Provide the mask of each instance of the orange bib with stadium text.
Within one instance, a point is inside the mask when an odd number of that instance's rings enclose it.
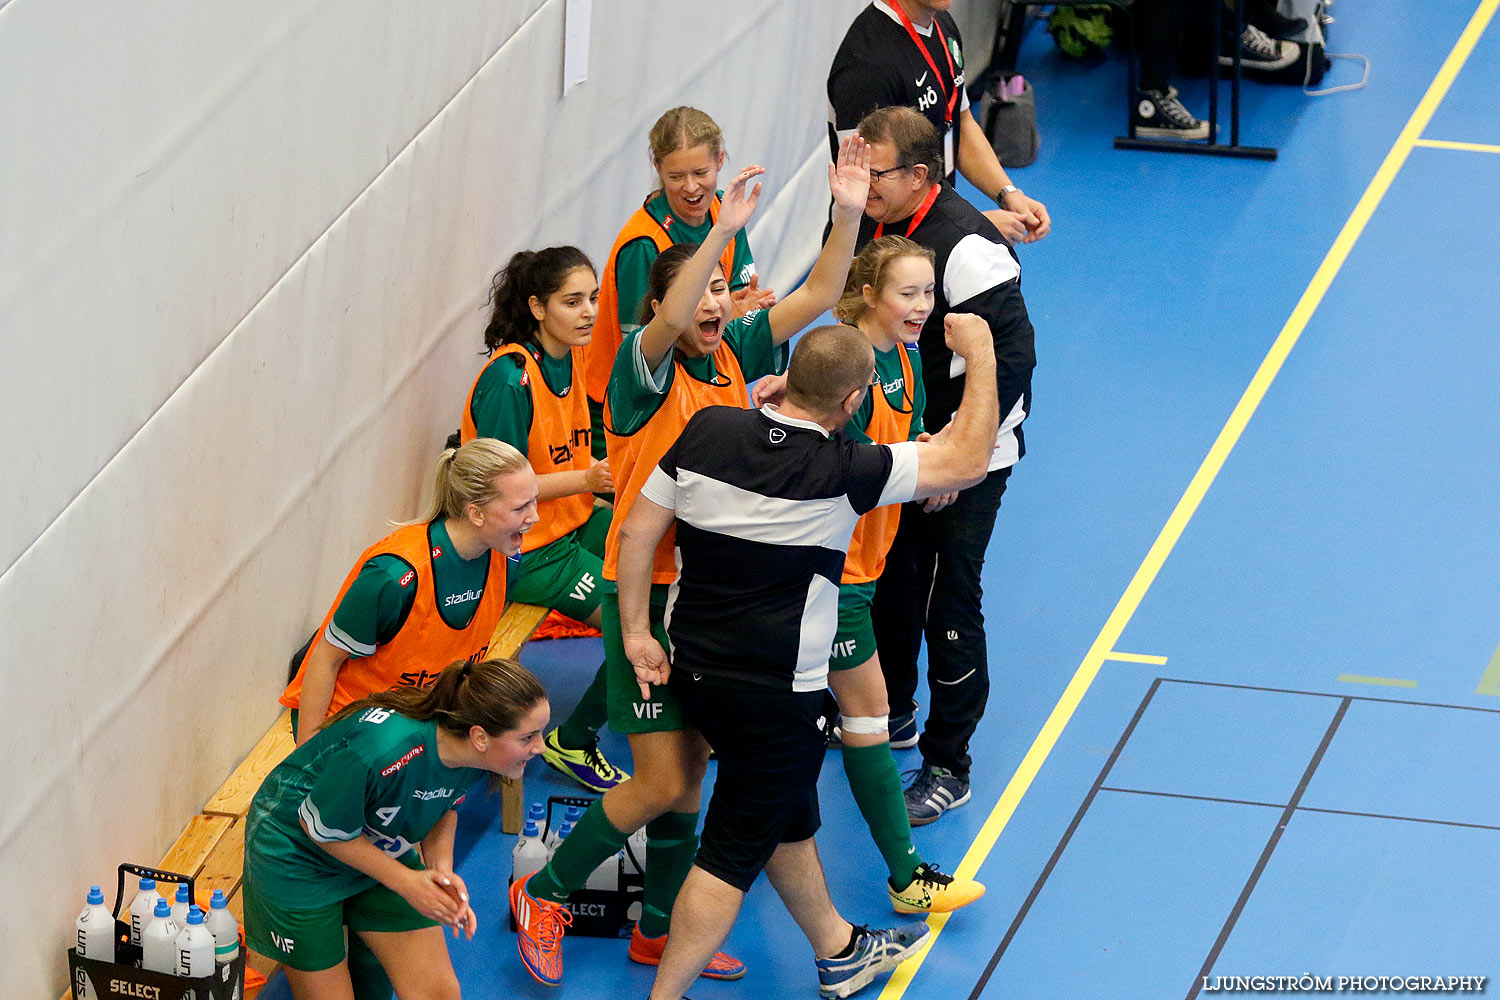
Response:
[[[328,715],[368,695],[403,686],[430,687],[444,667],[457,660],[476,662],[483,659],[505,605],[506,559],[497,552],[488,552],[489,566],[484,591],[468,625],[456,629],[444,619],[436,601],[433,574],[434,553],[427,523],[402,527],[365,550],[345,580],[315,636],[299,670],[280,698],[280,704],[299,709],[306,665],[319,645],[326,642],[325,634],[336,610],[366,562],[378,555],[395,555],[410,565],[410,585],[417,587],[413,605],[398,634],[368,657],[350,657],[339,670]]]
[[[899,525],[901,505],[891,504],[874,508],[859,519],[851,539],[840,583],[865,583],[879,579]],[[905,411],[894,408],[878,382],[871,387],[871,420],[866,432],[874,444],[895,444],[909,440],[913,417],[912,406],[912,389],[913,372],[906,348],[897,345],[904,379],[903,402],[906,407]]]
[[[588,397],[598,403],[603,403],[615,358],[624,339],[619,317],[620,301],[616,270],[617,257],[623,247],[636,239],[647,238],[652,240],[659,254],[675,243],[668,231],[643,206],[629,218],[619,234],[610,252],[600,284],[597,317],[590,344],[584,350],[587,357],[584,380]],[[735,240],[731,240],[721,255],[720,266],[727,280],[734,279]],[[720,207],[719,197],[715,196],[710,205],[709,220],[716,220]],[[657,195],[654,191],[648,202]]]
[[[674,357],[675,373],[666,397],[657,411],[641,429],[628,436],[620,436],[606,430],[609,462],[616,485],[615,510],[608,532],[603,572],[606,579],[616,582],[619,552],[619,530],[646,480],[694,414],[707,406],[724,405],[742,408],[746,406],[748,390],[739,362],[727,344],[721,343],[712,356],[717,376],[712,383],[697,379]],[[656,550],[652,582],[670,584],[677,578],[674,525],[665,534]],[[606,401],[605,427],[613,426]]]
[[[577,390],[584,361],[583,348],[575,347],[570,350],[573,375],[571,386],[560,395],[554,394],[544,377],[539,362],[525,345],[515,343],[501,346],[485,368],[504,359],[520,358],[524,364],[525,382],[530,390],[533,413],[527,444],[527,458],[537,476],[558,472],[587,471],[590,466],[590,417],[585,393]],[[591,493],[585,492],[538,502],[538,523],[523,535],[522,553],[531,552],[563,537],[586,523],[592,511],[594,501]],[[483,374],[483,369],[471,389],[463,411],[461,442],[466,443],[478,436],[472,415],[473,395]]]

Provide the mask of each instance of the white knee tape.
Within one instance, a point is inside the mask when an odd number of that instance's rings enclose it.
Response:
[[[842,717],[839,724],[841,730],[846,733],[865,735],[878,735],[887,731],[889,715],[883,715],[876,717]]]

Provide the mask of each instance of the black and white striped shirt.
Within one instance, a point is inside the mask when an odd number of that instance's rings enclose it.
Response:
[[[666,615],[674,668],[752,684],[803,692],[823,689],[836,626],[839,582],[851,534],[860,516],[876,506],[912,500],[917,486],[917,457],[915,444],[868,445],[833,436],[817,424],[783,416],[771,406],[759,411],[712,406],[694,415],[642,488],[642,496],[676,513],[677,579],[672,588]]]

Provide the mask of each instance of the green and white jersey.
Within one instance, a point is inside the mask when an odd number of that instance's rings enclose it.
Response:
[[[340,862],[316,843],[348,842],[362,836],[409,867],[422,867],[416,848],[448,810],[456,808],[484,772],[474,768],[449,768],[438,757],[435,722],[418,722],[389,709],[369,708],[344,718],[319,732],[272,771],[255,796],[247,818],[246,867],[253,868],[257,886],[294,908],[310,908],[341,900],[371,887],[377,881]]]
[[[399,555],[383,554],[368,560],[343,596],[324,635],[327,641],[353,658],[373,655],[378,647],[391,641],[402,628],[414,604],[416,593],[414,568]],[[472,560],[461,559],[451,541],[442,518],[431,525],[430,536],[433,546],[433,576],[438,612],[449,626],[458,629],[466,628],[477,610],[486,585],[490,559],[502,557],[489,551]]]
[[[611,430],[620,435],[630,435],[641,429],[659,409],[670,391],[680,365],[687,376],[707,386],[726,387],[734,380],[715,366],[714,356],[688,357],[672,349],[654,371],[648,370],[639,343],[640,331],[627,335],[612,370],[609,391]],[[738,363],[744,383],[786,370],[790,347],[773,343],[768,310],[758,309],[729,321],[723,328],[723,342]],[[742,390],[733,405],[748,406],[748,394]]]
[[[641,328],[639,316],[642,301],[649,287],[649,271],[659,253],[654,242],[648,237],[640,237],[623,246],[616,256],[615,269],[620,329],[626,335]],[[679,218],[673,219],[669,228],[666,223],[672,212],[664,194],[659,192],[646,202],[644,208],[655,220],[670,232],[675,243],[704,243],[713,225],[711,217],[706,217],[701,226],[689,227]],[[732,291],[747,286],[757,270],[743,228],[734,238],[733,274],[725,275]],[[722,191],[716,194],[722,198]]]
[[[888,442],[873,442],[867,432],[873,417],[873,392],[882,392],[890,408],[898,413],[912,413],[908,440],[915,440],[924,430],[922,416],[926,401],[920,354],[915,348],[909,349],[899,343],[886,351],[875,350],[875,380],[879,388],[873,385],[844,430],[847,437],[861,443],[892,443]],[[912,384],[908,385],[901,361],[901,351],[905,351],[912,370]]]

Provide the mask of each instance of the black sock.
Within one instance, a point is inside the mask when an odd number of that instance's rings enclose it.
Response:
[[[842,960],[853,956],[857,943],[862,931],[866,929],[861,925],[851,925],[851,933],[849,942],[845,948],[829,958],[833,959]]]

